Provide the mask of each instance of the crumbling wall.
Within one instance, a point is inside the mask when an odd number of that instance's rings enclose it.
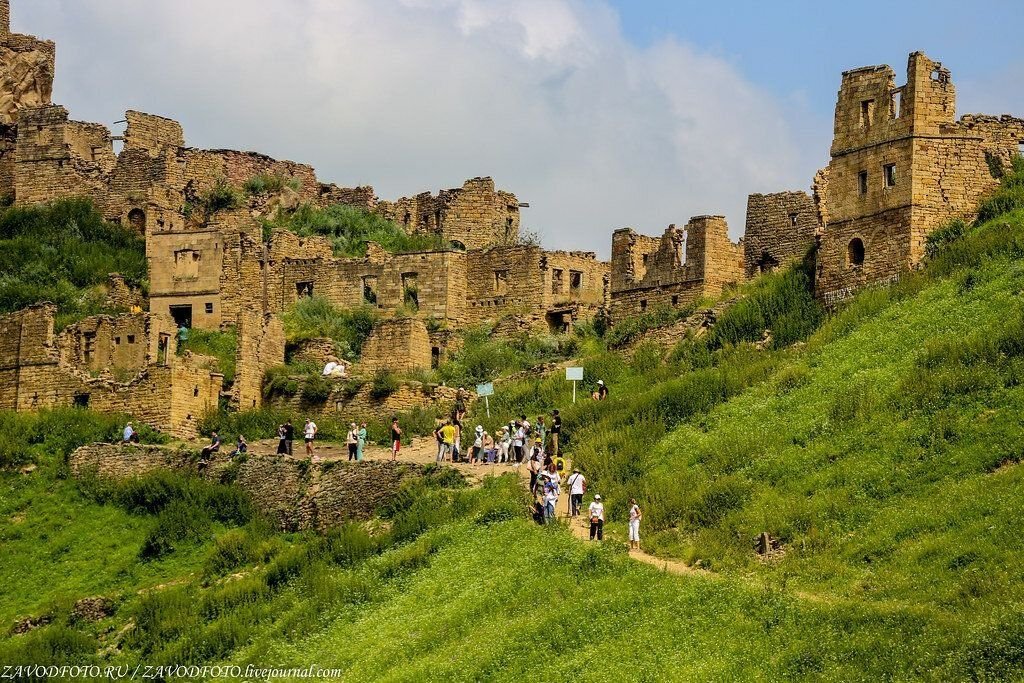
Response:
[[[60,105],[24,108],[19,115],[20,120],[15,160],[15,193],[18,204],[42,203],[65,197],[82,196],[97,198],[104,194],[106,183],[105,175],[109,170],[111,158],[106,151],[108,145],[112,148],[109,132],[96,124],[83,124],[69,121],[67,110]],[[96,154],[82,155],[86,147],[97,149]]]
[[[153,316],[133,316],[88,318],[65,332],[55,341],[54,328],[55,307],[51,304],[40,304],[0,317],[0,409],[26,411],[65,406],[81,406],[108,413],[125,413],[175,436],[186,438],[196,435],[196,423],[205,412],[216,407],[224,377],[204,367],[189,355],[174,357],[173,335],[169,338],[161,331],[167,323]],[[133,330],[147,333],[149,338],[135,341],[148,354],[156,353],[144,366],[140,365],[138,348],[134,352],[118,351],[114,339],[119,330],[126,335]],[[99,358],[108,358],[112,364],[100,367],[88,361],[83,338],[93,330],[98,341],[102,332],[104,344],[96,342],[93,353]],[[129,373],[124,381],[118,380],[111,372],[120,363]],[[166,342],[167,351],[160,351],[161,340]]]
[[[262,390],[264,373],[270,368],[284,364],[286,343],[284,330],[280,319],[273,315],[260,315],[256,310],[244,310],[239,312],[236,326],[237,336],[235,378],[232,390],[232,402],[237,409],[246,410],[260,408],[263,399]]]
[[[402,226],[409,232],[438,233],[448,241],[468,249],[479,249],[502,244],[509,245],[517,242],[520,229],[519,200],[511,193],[497,190],[491,177],[478,177],[466,181],[461,188],[442,190],[436,195],[426,192],[392,201],[377,201],[374,210],[385,218]]]
[[[319,203],[321,207],[326,207],[339,204],[362,209],[368,211],[373,211],[377,204],[377,197],[372,186],[362,186],[351,188],[344,188],[333,184],[321,184]]]
[[[302,202],[315,202],[319,199],[320,185],[311,166],[290,161],[280,161],[259,153],[230,150],[203,150],[190,148],[182,150],[181,155],[184,161],[184,181],[194,192],[201,195],[212,189],[218,180],[224,180],[236,188],[242,188],[246,182],[260,175],[275,176],[299,182],[298,194]]]
[[[543,250],[534,246],[510,246],[471,251],[467,253],[467,317],[464,323],[472,325],[485,320],[496,320],[507,314],[526,314],[537,311],[543,314],[544,298],[543,275]]]
[[[385,461],[354,463],[339,462],[315,463],[272,457],[249,457],[240,464],[234,484],[250,495],[256,507],[285,530],[323,529],[339,525],[347,520],[369,518],[382,505],[391,499],[405,480],[422,475],[423,469],[414,465]],[[93,475],[106,479],[125,479],[137,477],[156,470],[196,471],[198,454],[179,447],[96,443],[76,449],[69,457],[71,471],[77,477]],[[206,475],[216,477],[227,463],[227,458],[221,454],[214,456]]]
[[[609,263],[598,260],[595,253],[574,251],[544,251],[542,258],[544,305],[548,308],[558,308],[574,303],[581,303],[589,306],[598,307],[604,303],[605,281],[611,271]]]
[[[168,317],[143,313],[116,316],[106,315],[94,316],[69,326],[60,333],[56,344],[61,364],[76,366],[87,372],[106,370],[137,373],[149,365],[160,363],[170,364],[174,359],[177,346],[174,323]]]
[[[187,311],[193,327],[204,329],[217,329],[224,320],[220,297],[224,249],[223,236],[218,230],[201,230],[203,231],[150,234],[146,243],[150,282],[150,311],[182,320],[180,311]]]
[[[697,216],[690,219],[684,231],[671,224],[655,246],[654,238],[642,236],[629,229],[618,230],[613,235],[609,312],[613,324],[627,317],[639,315],[658,307],[683,308],[705,297],[717,297],[725,289],[740,282],[743,277],[743,251],[741,246],[730,241],[726,222],[723,216]]]
[[[332,386],[329,396],[323,403],[312,404],[303,399],[301,392],[293,396],[273,396],[267,401],[271,407],[304,416],[317,416],[340,417],[346,420],[369,420],[417,409],[433,409],[441,413],[447,412],[456,400],[456,388],[424,384],[413,381],[404,381],[395,392],[385,397],[376,398],[372,394],[372,384],[367,378],[357,379],[328,379]]]
[[[813,198],[805,192],[791,191],[768,194],[752,194],[748,198],[744,239],[744,269],[746,278],[752,278],[759,274],[781,268],[804,257],[813,245],[818,228],[817,211]]]
[[[378,370],[390,370],[400,372],[406,372],[431,369],[431,342],[426,326],[422,320],[413,318],[397,318],[378,321],[363,346],[358,363],[352,371],[368,377]]]

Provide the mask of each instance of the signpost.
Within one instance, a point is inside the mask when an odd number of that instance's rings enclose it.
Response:
[[[582,381],[584,377],[584,369],[581,367],[566,367],[566,381],[573,381],[573,403],[576,403],[576,392],[577,382]]]
[[[494,394],[494,390],[493,383],[477,384],[476,391],[477,395],[484,397],[487,416],[490,420],[489,403],[488,397]]]

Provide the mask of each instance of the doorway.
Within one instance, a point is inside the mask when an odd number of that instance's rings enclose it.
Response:
[[[169,312],[175,323],[178,328],[184,327],[188,329],[192,328],[192,305],[173,305],[169,307]]]

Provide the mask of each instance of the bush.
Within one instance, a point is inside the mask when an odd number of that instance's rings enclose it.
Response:
[[[282,320],[289,343],[324,337],[334,340],[339,354],[349,360],[357,359],[378,318],[377,310],[368,306],[351,309],[338,308],[325,298],[314,296],[300,299],[282,314]]]
[[[211,356],[217,359],[217,370],[224,374],[225,382],[230,385],[234,381],[235,373],[237,346],[237,334],[234,330],[226,331],[191,329],[188,340],[178,346],[178,353],[183,354],[186,350],[197,354]]]
[[[360,258],[366,255],[369,242],[374,242],[391,253],[404,253],[447,249],[448,245],[443,236],[433,233],[412,232],[378,215],[357,207],[336,205],[322,209],[306,204],[290,215],[281,217],[273,223],[273,227],[285,229],[302,236],[320,235],[331,239],[336,256]]]
[[[242,199],[238,190],[234,187],[224,178],[218,178],[213,186],[201,199],[202,204],[208,214],[214,214],[220,211],[229,210],[237,208],[242,205]]]
[[[110,273],[119,272],[130,286],[145,288],[147,273],[144,237],[125,227],[106,222],[87,199],[70,199],[28,207],[11,207],[0,212],[0,313],[12,312],[41,301],[50,301],[58,307],[58,328],[86,316],[104,312],[105,284]]]
[[[302,392],[302,399],[304,403],[311,405],[321,405],[325,403],[329,397],[332,390],[332,383],[320,374],[314,374],[307,377],[303,383]]]
[[[379,368],[375,373],[371,383],[370,396],[375,400],[379,401],[385,399],[398,391],[400,384],[396,375],[392,372],[384,368]]]
[[[675,309],[668,306],[658,306],[653,310],[644,314],[626,319],[616,324],[603,335],[609,347],[614,349],[624,347],[647,331],[653,329],[671,324],[690,315],[696,309],[696,304],[680,309]]]
[[[244,183],[243,188],[244,192],[251,196],[280,193],[286,187],[296,191],[301,190],[301,181],[293,177],[285,177],[279,174],[260,174],[251,178]]]

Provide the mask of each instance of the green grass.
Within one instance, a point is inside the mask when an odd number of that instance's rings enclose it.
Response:
[[[217,362],[217,370],[224,374],[226,385],[231,385],[234,380],[236,367],[237,333],[233,331],[227,331],[190,329],[188,341],[179,344],[178,349],[179,354],[189,351],[194,353],[214,357]]]
[[[287,339],[292,343],[315,338],[329,338],[334,340],[336,349],[340,357],[350,360],[357,359],[378,318],[377,310],[369,306],[352,309],[345,309],[334,306],[330,301],[322,297],[313,296],[299,299],[281,315]]]
[[[442,236],[432,233],[422,233],[410,234],[402,227],[373,213],[360,208],[342,205],[335,205],[322,209],[305,203],[295,211],[267,224],[271,227],[287,229],[301,236],[324,236],[330,238],[336,256],[358,258],[366,256],[368,243],[372,241],[391,253],[403,253],[438,250],[451,248]]]
[[[0,313],[11,312],[41,301],[50,301],[58,306],[58,327],[88,316],[104,312],[104,285],[110,273],[119,272],[130,286],[146,287],[147,269],[144,239],[128,229],[106,222],[88,200],[70,199],[33,207],[10,207],[0,211]]]

